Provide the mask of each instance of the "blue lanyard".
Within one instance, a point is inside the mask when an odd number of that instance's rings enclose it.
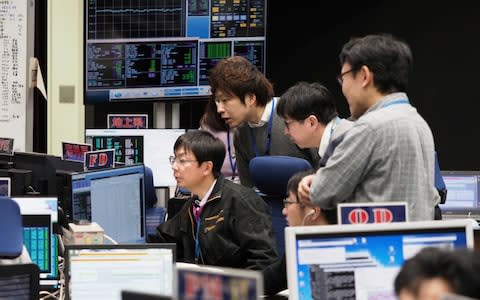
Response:
[[[265,151],[264,155],[270,155],[271,137],[272,126],[273,120],[273,116],[275,104],[275,99],[272,99],[272,105],[268,128],[267,138],[265,147]],[[255,151],[255,157],[260,156],[257,148],[255,134],[254,136],[253,128],[250,127],[250,135],[253,147],[254,153]]]
[[[200,255],[200,251],[199,234],[201,222],[201,217],[199,217],[196,222],[197,228],[196,226],[195,244],[195,263],[199,263],[198,262]]]
[[[411,103],[407,100],[409,99],[402,99],[404,98],[400,99],[393,100],[389,102],[388,102],[381,106],[382,107],[386,107],[394,105],[405,104],[409,104]]]
[[[228,129],[227,134],[227,147],[229,159],[230,165],[232,172],[232,179],[234,179],[236,175],[236,161],[234,161],[234,160],[231,149],[230,134],[230,129]]]

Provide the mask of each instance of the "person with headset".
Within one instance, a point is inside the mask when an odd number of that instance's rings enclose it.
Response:
[[[312,170],[302,171],[295,174],[290,178],[287,184],[287,198],[283,200],[284,206],[282,213],[285,217],[289,226],[301,226],[320,225],[337,224],[337,219],[336,212],[331,211],[327,212],[322,211],[319,207],[313,206],[306,206],[301,203],[297,193],[298,185],[301,179],[306,176],[314,173],[313,168]],[[262,271],[264,280],[264,293],[267,295],[273,295],[283,290],[287,289],[287,279],[286,256],[284,255],[280,257],[273,263]]]

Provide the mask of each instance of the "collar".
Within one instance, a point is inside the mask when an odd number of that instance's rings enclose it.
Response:
[[[409,100],[407,94],[403,92],[399,92],[395,93],[389,94],[380,99],[380,100],[369,108],[366,112],[367,113],[381,108],[385,106],[388,102],[393,101],[399,99],[404,99]]]
[[[323,157],[330,141],[331,141],[333,135],[333,131],[334,131],[336,126],[340,121],[340,117],[336,117],[333,119],[326,125],[321,138],[319,147],[318,151],[319,157]]]
[[[217,179],[215,179],[211,185],[209,189],[201,200],[199,206],[202,207],[203,207],[209,198],[214,188],[217,181]]]
[[[249,127],[253,128],[257,127],[261,127],[268,123],[270,119],[270,115],[272,110],[273,101],[272,100],[268,102],[265,107],[263,113],[259,122],[257,123],[248,122]],[[279,102],[277,101],[276,101],[274,102]]]

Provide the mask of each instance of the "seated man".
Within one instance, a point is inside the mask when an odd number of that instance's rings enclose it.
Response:
[[[333,224],[337,223],[336,215],[336,211],[322,211],[319,207],[305,206],[300,202],[297,193],[298,185],[301,179],[306,176],[314,173],[313,169],[308,171],[302,171],[297,173],[290,178],[287,184],[287,190],[288,196],[284,201],[284,206],[282,213],[286,218],[289,226],[323,225]],[[275,294],[283,290],[287,289],[287,281],[286,258],[284,254],[283,257],[278,258],[274,263],[263,270],[264,286],[264,290],[265,294],[270,295]]]
[[[480,254],[471,250],[466,249],[458,250],[451,250],[436,248],[424,248],[413,257],[407,260],[396,277],[394,285],[396,294],[400,300],[418,299],[424,299],[439,300],[447,294],[455,294],[480,299],[480,276],[478,272],[480,269]]]
[[[221,169],[225,156],[225,144],[206,131],[197,130],[187,132],[178,138],[174,145],[175,156],[169,157],[178,186],[188,189],[197,199],[189,199],[180,211],[171,219],[159,225],[157,229],[157,234],[153,241],[158,242],[171,242],[176,243],[177,261],[238,268],[255,269],[260,270],[269,265],[277,256],[273,231],[267,205],[253,190],[234,183],[224,178],[221,174]]]

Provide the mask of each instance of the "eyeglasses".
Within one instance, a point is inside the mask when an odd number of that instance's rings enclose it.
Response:
[[[299,204],[299,203],[295,201],[291,201],[287,199],[284,199],[283,202],[284,207],[286,208],[291,204]]]
[[[339,84],[342,85],[343,85],[343,76],[349,73],[354,71],[354,69],[351,69],[349,70],[339,74],[336,78]]]
[[[197,160],[192,160],[180,158],[178,158],[172,155],[173,156],[169,156],[169,161],[172,166],[176,163],[179,165],[185,165],[186,163],[193,162],[197,162]]]

